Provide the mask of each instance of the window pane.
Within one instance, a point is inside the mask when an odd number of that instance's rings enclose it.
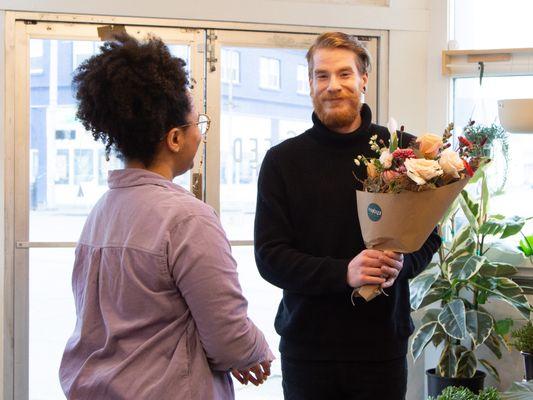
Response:
[[[460,48],[465,49],[488,48],[500,48],[533,47],[533,24],[531,24],[531,15],[533,15],[533,2],[525,0],[507,0],[503,2],[499,0],[454,0],[454,9],[455,40],[459,42]]]
[[[101,42],[31,39],[30,44],[32,50],[31,69],[37,65],[43,68],[42,74],[32,74],[30,82],[30,222],[30,241],[77,241],[87,214],[95,203],[107,189],[107,175],[109,170],[123,168],[123,163],[112,155],[110,161],[106,161],[103,143],[95,141],[90,133],[75,119],[76,105],[71,86],[73,67],[97,52]],[[171,52],[189,62],[189,47],[185,45],[171,45]],[[190,175],[188,173],[174,179],[188,190]],[[58,229],[49,230],[52,225]],[[42,49],[42,55],[37,57]]]
[[[223,85],[221,103],[221,136],[220,145],[221,156],[220,197],[221,219],[228,236],[233,240],[253,240],[253,225],[257,192],[257,178],[262,160],[267,150],[272,146],[288,138],[302,133],[312,125],[311,120],[312,107],[310,97],[297,94],[298,83],[296,79],[298,66],[306,63],[305,58],[306,50],[245,48],[225,48],[239,52],[242,70],[240,86]],[[272,92],[264,91],[257,87],[260,71],[275,65],[279,74],[276,79],[280,82],[286,75],[281,91]],[[280,74],[280,65],[284,66]]]
[[[74,249],[30,249],[29,266],[29,400],[57,400],[65,398],[59,383],[58,372],[62,355],[67,341],[74,329],[76,320],[74,301],[71,286],[71,276],[74,259]]]
[[[531,156],[531,150],[533,146],[533,134],[509,134],[509,162],[507,163],[503,153],[502,142],[496,142],[492,156],[491,164],[488,170],[488,182],[492,192],[494,193],[501,189],[501,193],[491,196],[490,212],[494,214],[515,215],[526,217],[530,216],[531,204],[533,200],[533,160]],[[478,78],[455,79],[454,107],[455,123],[458,128],[464,127],[470,118],[485,125],[489,125],[494,122],[498,123],[497,100],[508,98],[526,98],[533,97],[533,76],[516,76],[514,77],[494,77],[484,78],[482,87],[480,87]],[[533,233],[533,225],[530,221],[524,232],[529,234]],[[509,238],[512,247],[516,247],[517,238]]]
[[[257,387],[250,384],[243,386],[238,381],[234,381],[237,400],[278,400],[283,398],[281,383],[281,368],[280,355],[278,349],[280,339],[274,328],[274,321],[278,306],[282,296],[282,290],[271,285],[260,276],[255,265],[253,246],[239,246],[232,249],[233,255],[238,264],[239,279],[245,296],[248,301],[248,312],[251,319],[264,334],[276,358],[272,366],[271,375],[264,384]]]

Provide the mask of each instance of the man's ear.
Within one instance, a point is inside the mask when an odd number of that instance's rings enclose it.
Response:
[[[168,148],[171,152],[176,153],[180,151],[183,141],[183,137],[184,133],[182,129],[176,128],[171,128],[167,133],[165,137],[165,142]]]
[[[361,86],[360,91],[364,91],[364,88],[366,88],[368,83],[368,73],[364,73],[361,77]]]

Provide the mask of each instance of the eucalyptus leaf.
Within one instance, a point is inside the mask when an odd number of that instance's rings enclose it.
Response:
[[[439,322],[447,334],[452,337],[460,340],[464,339],[467,334],[466,329],[466,315],[464,303],[460,299],[456,299],[445,305],[438,317]]]
[[[438,322],[434,321],[423,325],[418,329],[412,340],[411,345],[411,352],[414,362],[418,359],[427,345],[427,344],[431,342],[434,333],[437,327]]]

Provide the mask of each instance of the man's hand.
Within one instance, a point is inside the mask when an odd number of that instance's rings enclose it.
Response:
[[[386,281],[380,285],[382,288],[386,288],[391,287],[394,283],[400,272],[403,267],[403,261],[404,259],[403,254],[390,251],[384,251],[380,257],[383,263],[384,263],[381,268],[382,274],[386,277]]]
[[[256,364],[249,368],[244,370],[240,370],[234,369],[231,372],[232,374],[241,384],[246,385],[248,381],[257,386],[258,386],[266,381],[267,377],[270,376],[270,371],[271,361],[263,361],[263,362]]]
[[[381,285],[384,289],[392,286],[403,265],[403,255],[395,252],[366,249],[360,253],[353,259],[349,262],[347,274],[347,282],[349,286],[356,288],[365,285]]]

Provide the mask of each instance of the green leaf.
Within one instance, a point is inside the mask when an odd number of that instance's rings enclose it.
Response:
[[[514,323],[512,319],[511,318],[507,318],[505,319],[496,321],[494,328],[497,334],[501,335],[501,336],[505,335],[509,333]]]
[[[454,252],[449,254],[446,258],[447,261],[450,262],[460,257],[470,255],[475,253],[476,245],[476,241],[472,238],[468,238],[462,245],[458,246],[458,247]]]
[[[479,359],[480,362],[491,376],[493,376],[496,381],[499,382],[500,382],[500,377],[498,372],[491,362],[485,359]]]
[[[526,221],[526,219],[516,216],[506,218],[502,220],[496,219],[492,216],[479,227],[479,233],[486,235],[490,235],[498,237],[502,239],[516,234],[520,232],[524,225]]]
[[[422,324],[426,324],[430,322],[434,322],[438,321],[438,316],[441,311],[441,309],[433,308],[427,310],[421,320]]]
[[[456,368],[457,360],[455,353],[452,349],[451,345],[447,344],[444,348],[441,354],[436,370],[437,375],[444,377],[452,377],[455,372]]]
[[[427,269],[410,281],[410,297],[411,307],[414,311],[418,309],[431,288],[433,284],[437,281],[441,272],[439,267],[434,265],[432,268]]]
[[[468,225],[464,225],[461,229],[455,236],[450,249],[450,252],[454,252],[459,246],[465,242],[465,241],[473,236],[473,232],[472,228]]]
[[[470,378],[474,376],[477,368],[477,359],[473,351],[465,351],[459,356],[456,366],[455,377],[459,377]]]
[[[514,275],[518,272],[517,268],[512,265],[504,263],[496,262],[492,262],[486,261],[478,272],[483,276],[489,277],[506,277]]]
[[[486,261],[485,257],[470,254],[470,255],[461,256],[449,263],[450,276],[450,280],[456,279],[461,280],[467,280],[477,273]]]
[[[435,321],[423,325],[418,329],[412,340],[411,345],[411,352],[414,362],[418,359],[427,345],[427,344],[431,342],[434,333],[437,327],[438,323]]]
[[[465,216],[469,222],[471,227],[476,230],[478,229],[478,224],[477,220],[479,213],[479,205],[471,200],[467,191],[463,190],[458,198],[459,198],[459,203],[463,212]]]
[[[494,355],[499,359],[502,359],[501,343],[497,335],[493,332],[487,339],[483,344],[489,348]]]
[[[471,310],[466,313],[466,325],[468,333],[472,339],[474,346],[477,347],[483,343],[488,337],[492,331],[494,323],[493,318],[489,314],[475,310]]]
[[[424,299],[420,305],[419,304],[419,309],[422,308],[439,300],[442,300],[449,292],[451,287],[448,281],[443,281],[446,283],[443,285],[441,285],[440,282],[436,282],[431,289],[426,295]],[[440,286],[435,286],[438,284]]]
[[[487,183],[487,178],[485,173],[482,178],[481,189],[481,210],[480,214],[477,218],[481,217],[482,218],[487,215],[488,210],[489,196],[489,191]]]
[[[445,305],[438,317],[439,322],[448,335],[456,339],[464,339],[467,333],[466,330],[466,315],[464,303],[461,300],[457,299]]]
[[[528,235],[523,238],[519,243],[519,248],[524,254],[524,255],[528,257],[533,256],[533,235]]]

